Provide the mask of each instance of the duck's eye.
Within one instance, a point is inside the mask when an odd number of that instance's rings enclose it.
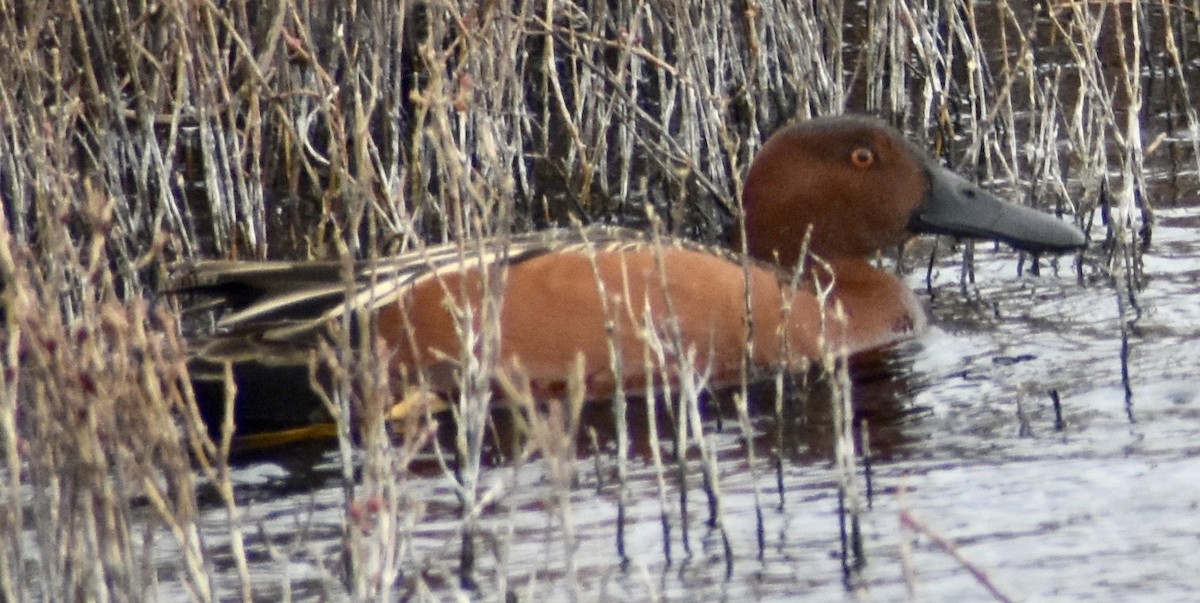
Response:
[[[865,169],[871,167],[875,163],[876,157],[875,153],[872,149],[865,147],[860,147],[853,150],[850,155],[851,162],[856,168]]]

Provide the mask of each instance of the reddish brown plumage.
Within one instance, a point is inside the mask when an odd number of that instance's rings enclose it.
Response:
[[[915,230],[997,238],[1026,249],[1058,251],[1082,246],[1084,233],[1045,214],[1008,205],[927,159],[895,130],[869,117],[835,117],[810,120],[781,130],[764,145],[748,172],[743,193],[747,260],[679,241],[651,242],[645,235],[621,229],[558,231],[557,236],[522,235],[503,241],[433,248],[376,264],[202,264],[192,269],[201,285],[190,288],[223,294],[236,311],[221,322],[228,331],[205,349],[229,353],[247,348],[229,340],[248,335],[256,351],[301,344],[349,310],[377,311],[379,335],[394,349],[391,365],[409,381],[423,375],[436,390],[451,391],[459,385],[456,367],[465,356],[459,309],[469,308],[474,332],[498,333],[497,371],[532,381],[535,393],[559,394],[581,357],[590,397],[610,395],[618,374],[627,388],[639,388],[650,379],[677,378],[678,356],[691,354],[692,367],[720,383],[738,378],[745,355],[752,369],[795,368],[827,349],[841,356],[885,346],[923,329],[925,316],[913,293],[898,278],[873,266],[869,258],[884,247],[901,243]],[[485,325],[484,280],[500,311],[495,325]],[[800,262],[804,264],[798,289],[789,288],[790,276]],[[832,281],[833,286],[823,308],[814,292]],[[811,226],[810,255],[804,255],[805,234]],[[289,273],[306,280],[303,284],[288,283]],[[473,355],[486,349],[471,339]],[[341,292],[355,290],[350,302]]]
[[[642,245],[630,250],[601,250],[591,254],[576,250],[541,255],[508,267],[503,278],[499,333],[500,362],[517,377],[526,376],[542,391],[558,390],[581,354],[590,396],[606,396],[613,390],[615,373],[610,357],[615,353],[620,360],[616,367],[627,386],[637,388],[664,369],[672,373],[676,356],[693,349],[693,368],[725,383],[738,377],[748,338],[745,275],[749,273],[749,299],[753,320],[753,362],[761,368],[785,362],[779,339],[783,297],[789,289],[775,269],[757,263],[746,268],[723,257],[692,248]],[[472,270],[419,284],[398,303],[380,310],[379,331],[400,351],[395,360],[405,369],[437,366],[434,386],[440,389],[454,386],[448,370],[462,356],[455,308],[469,302],[476,332],[481,332],[483,288],[478,271]],[[794,306],[787,324],[792,366],[814,356],[820,327],[815,297],[805,291],[792,294]],[[666,352],[665,366],[659,362],[658,346]],[[651,374],[646,373],[648,356],[652,361]]]

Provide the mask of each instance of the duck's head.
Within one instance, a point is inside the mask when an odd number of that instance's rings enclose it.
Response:
[[[812,225],[811,252],[827,259],[864,258],[883,248],[902,242],[915,233],[932,233],[1000,240],[1020,249],[1036,252],[1060,252],[1085,246],[1085,235],[1076,227],[1043,212],[1008,203],[934,162],[893,128],[877,119],[855,116],[813,118],[787,127],[773,135],[764,145],[749,169],[743,192],[747,250],[753,257],[794,267],[806,230]]]

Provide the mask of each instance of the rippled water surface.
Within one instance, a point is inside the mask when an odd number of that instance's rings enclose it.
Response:
[[[873,449],[871,506],[862,516],[864,568],[846,581],[839,530],[837,475],[827,445],[788,441],[794,452],[782,465],[782,493],[763,443],[751,467],[734,420],[710,421],[709,442],[718,453],[720,500],[733,557],[727,565],[719,532],[710,528],[698,461],[689,464],[687,541],[685,545],[677,479],[669,473],[662,493],[653,464],[641,456],[633,461],[625,539],[630,563],[622,570],[616,548],[617,506],[613,456],[603,453],[580,458],[567,505],[560,504],[545,461],[489,467],[482,483],[497,496],[480,521],[479,573],[492,585],[497,572],[506,573],[508,588],[522,600],[558,599],[574,594],[588,600],[740,600],[748,599],[895,600],[914,594],[928,601],[986,600],[991,596],[970,566],[1001,592],[1020,600],[1184,600],[1200,588],[1200,520],[1196,520],[1200,497],[1200,361],[1191,353],[1200,317],[1197,300],[1199,208],[1187,206],[1160,210],[1153,243],[1143,257],[1145,282],[1129,312],[1127,384],[1122,379],[1122,329],[1116,289],[1104,283],[1079,283],[1071,257],[1041,266],[1041,276],[1018,275],[1015,253],[981,243],[975,251],[975,284],[961,285],[960,255],[949,253],[934,266],[928,287],[924,269],[911,272],[909,282],[926,300],[934,327],[894,352],[885,370],[862,371],[854,396],[869,421]],[[342,493],[333,451],[308,459],[252,461],[237,470],[255,581],[265,596],[311,596],[329,595],[341,542]],[[398,593],[449,597],[457,585],[460,520],[449,477],[431,471],[404,482],[411,532]],[[216,503],[207,524],[224,534],[228,518]],[[670,528],[671,564],[667,564],[662,519],[665,501]],[[928,531],[919,535],[901,528],[901,515],[914,518]],[[760,559],[756,510],[761,509],[765,540]],[[1058,429],[1051,390],[1060,397],[1062,425]],[[237,572],[221,567],[233,589]],[[829,427],[818,415],[812,431]],[[957,558],[937,543],[950,542]]]

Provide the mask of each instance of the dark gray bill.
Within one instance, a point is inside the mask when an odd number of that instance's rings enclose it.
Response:
[[[915,232],[1001,240],[1017,249],[1033,252],[1062,252],[1085,247],[1085,234],[1077,227],[1040,211],[1006,202],[946,168],[930,164],[928,168],[930,183],[929,192],[910,218],[908,228]]]

